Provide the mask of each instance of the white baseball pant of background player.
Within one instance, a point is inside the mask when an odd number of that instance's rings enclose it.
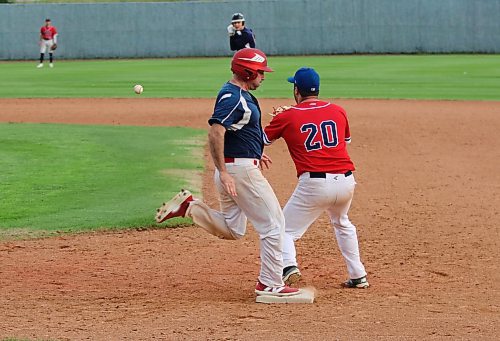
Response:
[[[259,280],[267,286],[278,287],[283,286],[282,274],[283,266],[282,243],[284,236],[285,221],[282,210],[272,188],[258,167],[258,160],[241,158],[237,158],[233,163],[226,163],[226,168],[235,181],[237,196],[233,197],[227,194],[220,181],[218,169],[215,172],[214,179],[220,198],[221,212],[211,209],[203,201],[195,199],[190,204],[185,214],[192,217],[193,221],[208,232],[222,239],[238,239],[245,235],[248,218],[259,235],[260,241],[260,248],[261,268]]]
[[[51,50],[52,45],[53,47],[54,41],[53,39],[47,40],[43,40],[43,38],[40,42],[40,53],[46,53],[47,51],[51,53],[52,53],[56,52]]]
[[[284,267],[291,266],[297,266],[296,253],[294,242],[303,236],[309,227],[325,210],[329,216],[334,229],[339,248],[345,260],[350,278],[356,279],[367,275],[360,258],[358,242],[355,226],[350,222],[347,214],[351,204],[356,183],[353,174],[347,177],[343,174],[326,174],[326,178],[310,178],[308,171],[300,176],[296,189],[283,210],[286,222],[286,226],[283,251]]]

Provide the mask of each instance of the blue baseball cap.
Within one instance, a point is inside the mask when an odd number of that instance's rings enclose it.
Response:
[[[310,92],[314,92],[319,91],[320,79],[319,75],[313,68],[303,67],[296,71],[294,76],[288,78],[288,82],[295,84],[299,90]]]

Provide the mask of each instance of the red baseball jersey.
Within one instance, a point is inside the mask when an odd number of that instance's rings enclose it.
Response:
[[[346,113],[343,108],[331,103],[319,100],[303,102],[275,116],[264,131],[264,139],[266,144],[270,144],[274,140],[283,137],[288,147],[291,156],[295,164],[298,176],[305,172],[343,173],[355,170],[354,165],[349,156],[345,145],[350,142],[350,131]]]
[[[40,30],[40,33],[43,39],[46,40],[51,40],[57,33],[57,29],[53,26],[48,27],[44,26],[42,26]]]

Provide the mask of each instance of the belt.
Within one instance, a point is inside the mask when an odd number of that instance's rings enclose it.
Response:
[[[309,177],[312,178],[325,178],[327,177],[325,172],[309,172]],[[347,177],[353,174],[352,171],[348,171],[344,173],[344,176]]]
[[[254,159],[239,158],[225,157],[224,159],[225,163],[241,163],[238,161],[242,161],[253,162],[253,164],[257,166],[258,164],[258,160]]]

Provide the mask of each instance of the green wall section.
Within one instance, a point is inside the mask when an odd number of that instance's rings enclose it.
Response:
[[[258,47],[268,54],[281,55],[335,54],[358,53],[500,53],[500,0],[327,0],[231,1],[143,3],[53,4],[24,4],[0,5],[0,60],[19,59],[36,59],[38,55],[38,31],[46,17],[50,17],[60,33],[57,58],[79,59],[84,58],[125,58],[203,56],[222,56],[231,54],[226,29],[233,12],[244,12],[248,26],[254,29]]]

